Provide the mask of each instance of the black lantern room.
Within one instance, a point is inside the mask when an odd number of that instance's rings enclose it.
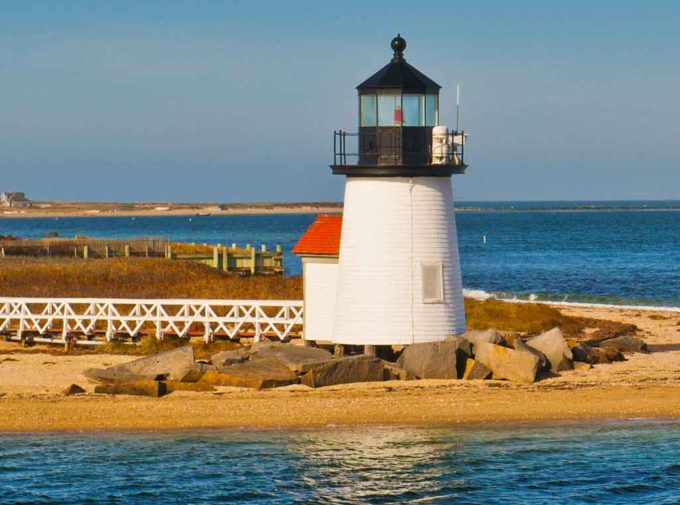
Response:
[[[350,133],[342,130],[334,132],[334,155],[333,173],[351,176],[449,176],[455,173],[463,173],[466,167],[463,161],[463,132],[450,131],[439,126],[439,92],[441,86],[408,63],[404,57],[407,42],[398,34],[390,43],[394,54],[390,62],[358,86],[359,116],[358,133]]]

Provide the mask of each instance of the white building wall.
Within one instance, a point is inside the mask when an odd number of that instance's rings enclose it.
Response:
[[[445,339],[448,335],[466,331],[451,182],[449,177],[389,178],[349,178],[346,184],[336,304],[333,328],[333,341],[341,344],[376,345],[407,344]],[[422,263],[441,263],[443,268],[443,303],[422,303],[420,270]]]
[[[338,258],[310,257],[303,257],[304,301],[304,340],[317,340],[332,341],[333,321],[335,309],[338,263]]]

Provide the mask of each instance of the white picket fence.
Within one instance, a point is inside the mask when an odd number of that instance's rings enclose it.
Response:
[[[143,334],[151,334],[160,339],[169,334],[184,338],[199,334],[208,342],[217,337],[232,339],[238,337],[252,337],[257,341],[264,337],[285,340],[302,333],[303,315],[303,300],[201,300],[179,299],[136,299],[18,298],[0,297],[0,333],[13,340],[31,339],[37,342],[64,343],[73,338],[77,344],[98,345],[117,338],[136,338]]]

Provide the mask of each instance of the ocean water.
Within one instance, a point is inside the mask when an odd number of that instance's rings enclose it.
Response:
[[[415,428],[411,427],[328,427],[324,429],[292,431],[209,431],[141,434],[124,433],[0,435],[0,504],[21,503],[63,504],[108,503],[149,503],[184,504],[200,503],[347,504],[420,503],[437,504],[520,503],[543,504],[563,503],[612,504],[633,503],[680,504],[680,424],[676,421],[599,421],[584,423],[554,423],[537,426],[503,425],[492,427]]]
[[[457,219],[463,280],[466,289],[508,298],[680,307],[680,202],[463,202],[458,206],[482,210],[457,212]],[[23,237],[41,237],[52,230],[64,237],[79,235],[102,237],[159,236],[181,241],[220,243],[283,245],[284,263],[288,274],[300,274],[300,260],[289,252],[314,218],[313,214],[291,215],[120,217],[42,218],[0,218],[0,235],[11,234]]]

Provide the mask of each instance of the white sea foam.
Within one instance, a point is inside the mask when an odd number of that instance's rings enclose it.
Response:
[[[491,293],[489,293],[483,290],[467,289],[463,289],[463,293],[465,297],[471,298],[480,301],[484,301],[496,297]]]
[[[567,301],[570,295],[565,295],[563,300],[552,300],[540,299],[540,296],[534,293],[526,295],[520,295],[508,293],[493,293],[478,289],[463,289],[465,297],[480,301],[485,301],[490,299],[518,303],[537,303],[560,306],[567,306],[590,308],[609,308],[630,309],[644,311],[655,311],[676,313],[680,313],[680,307],[657,306],[649,305],[617,304],[612,304],[592,302],[581,302]]]

